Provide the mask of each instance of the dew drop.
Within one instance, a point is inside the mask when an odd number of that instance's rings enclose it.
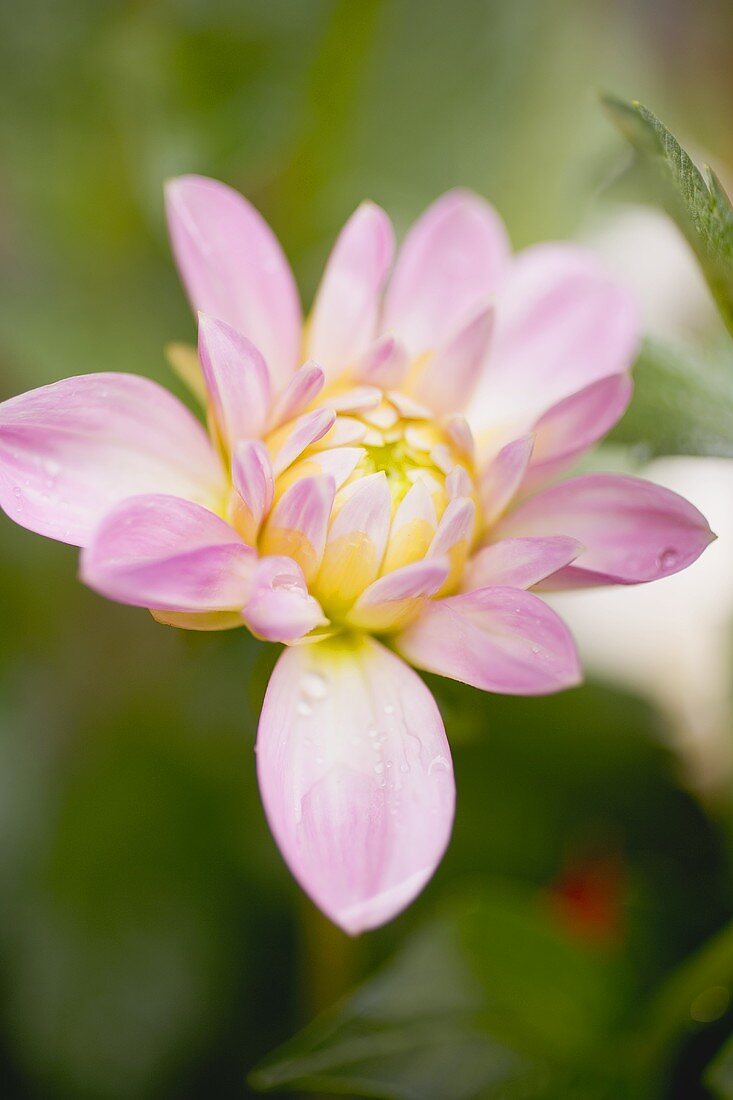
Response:
[[[379,762],[374,765],[374,772],[378,774],[382,773],[384,770],[384,763]]]
[[[325,678],[320,674],[316,672],[308,672],[303,675],[301,682],[301,689],[303,694],[308,698],[312,700],[321,700],[325,698],[328,692],[327,684]]]
[[[443,756],[439,755],[432,760],[428,768],[428,776],[438,771],[446,772],[450,771],[450,762]]]
[[[658,566],[664,570],[669,570],[675,567],[678,561],[679,556],[677,551],[673,548],[666,548],[659,556],[657,560]]]
[[[296,711],[298,715],[305,717],[312,715],[312,708],[308,702],[302,700],[297,703],[296,707]]]
[[[384,707],[384,711],[385,715],[392,715],[395,711],[395,706],[391,704],[386,704]]]
[[[404,774],[408,773],[410,770],[410,766],[406,763],[404,763],[400,765],[400,772]]]

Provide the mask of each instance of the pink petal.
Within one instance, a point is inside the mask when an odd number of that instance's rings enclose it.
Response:
[[[297,365],[301,334],[301,315],[297,289],[287,261],[274,235],[260,214],[236,191],[212,179],[190,175],[171,180],[166,187],[166,200],[169,228],[174,255],[193,308],[225,321],[252,341],[264,356],[274,383],[279,388],[286,384]]]
[[[244,525],[251,529],[253,541],[263,520],[271,508],[274,494],[274,478],[268,452],[264,443],[256,440],[249,440],[237,443],[232,458],[232,475],[233,485],[244,507],[245,513],[241,518]]]
[[[336,447],[327,451],[320,451],[315,455],[307,457],[304,461],[318,466],[321,475],[332,477],[337,489],[349,478],[365,454],[364,448],[356,447]]]
[[[543,415],[534,427],[535,444],[532,455],[530,472],[523,485],[523,492],[555,476],[606,434],[626,411],[632,396],[633,383],[627,374],[615,374],[593,383],[555,405]]]
[[[394,243],[391,222],[384,211],[372,203],[364,203],[354,213],[341,232],[328,261],[314,305],[308,332],[308,353],[323,366],[327,374],[333,376],[357,360],[375,337],[382,286],[392,262]]]
[[[503,224],[493,208],[477,196],[465,190],[453,190],[438,199],[411,228],[401,248],[386,297],[383,329],[391,331],[406,344],[412,355],[441,347],[493,293],[504,271],[509,255],[509,243]]]
[[[348,622],[357,628],[373,632],[383,632],[403,625],[415,614],[426,598],[435,595],[445,582],[449,574],[449,565],[445,559],[432,559],[407,564],[377,579],[361,595],[348,615]]]
[[[494,308],[486,307],[470,320],[430,358],[418,377],[414,387],[414,395],[431,409],[443,415],[462,411],[468,403],[478,382],[486,359],[494,323]]]
[[[448,554],[457,544],[470,541],[472,537],[475,517],[475,505],[471,499],[459,497],[449,501],[442,516],[431,544],[428,553],[430,557],[438,557]]]
[[[644,480],[620,475],[592,474],[572,479],[547,489],[523,503],[503,520],[496,533],[498,537],[565,535],[579,540],[586,548],[575,564],[557,574],[564,586],[609,583],[631,584],[653,580],[684,569],[698,557],[714,537],[701,513],[681,496]]]
[[[294,422],[291,430],[282,446],[273,459],[273,469],[276,476],[282,473],[307,447],[321,439],[333,427],[336,420],[336,413],[331,409],[320,408],[304,414]]]
[[[637,351],[639,334],[638,314],[631,295],[602,271],[592,254],[573,245],[548,243],[533,246],[516,256],[496,301],[496,323],[488,365],[467,414],[475,432],[512,427],[515,436],[523,433],[552,406],[599,379],[628,371]]]
[[[263,558],[258,562],[253,575],[251,594],[243,612],[246,623],[257,636],[269,641],[289,644],[298,640],[317,627],[327,622],[317,601],[308,594],[306,582],[300,567],[289,557],[276,556]]]
[[[318,365],[308,362],[297,371],[272,407],[269,428],[275,428],[299,415],[318,395],[322,389],[325,381],[324,371]]]
[[[337,513],[331,525],[328,541],[334,542],[344,536],[348,537],[355,533],[364,533],[376,549],[379,564],[383,554],[390,525],[391,509],[391,497],[386,477],[382,471],[362,478],[344,491],[350,490],[347,497]]]
[[[335,486],[331,477],[303,477],[296,481],[283,495],[275,507],[267,522],[262,541],[262,547],[265,553],[281,553],[293,557],[298,563],[309,582],[316,574],[322,560],[335,492]]]
[[[222,508],[227,489],[223,470],[202,426],[180,402],[156,383],[134,375],[102,373],[66,379],[11,399],[0,405],[0,506],[17,523],[39,533],[71,544],[84,545],[101,517],[123,498],[156,491],[183,497],[215,510]]]
[[[258,732],[257,766],[260,789],[268,821],[285,860],[304,890],[331,920],[352,935],[384,923],[406,907],[425,886],[443,855],[451,831],[455,794],[450,753],[440,715],[429,691],[416,674],[377,642],[366,639],[325,642],[287,650],[280,658],[268,686]]]
[[[542,538],[508,538],[485,547],[477,552],[468,564],[464,577],[463,586],[466,591],[491,586],[504,586],[523,589],[529,588],[566,566],[581,554],[584,548],[576,539],[560,536]]]
[[[482,516],[485,526],[492,524],[511,502],[522,483],[530,463],[534,442],[534,436],[524,436],[505,445],[491,462],[482,470],[479,480],[479,493],[482,509]]]
[[[376,385],[384,389],[401,386],[409,365],[408,355],[404,347],[389,333],[377,339],[362,356],[355,370],[355,378],[367,384]]]
[[[493,692],[523,695],[547,694],[573,686],[580,681],[580,672],[576,652],[569,632],[558,616],[542,600],[530,593],[509,587],[488,587],[471,592],[428,602],[417,619],[396,640],[399,651],[418,667]]]
[[[266,426],[270,402],[270,382],[268,370],[262,355],[252,343],[229,325],[200,313],[199,318],[199,358],[219,427],[225,441],[232,446],[242,439],[261,436]]]
[[[317,580],[316,592],[329,617],[342,616],[367,587],[377,578],[384,555],[390,526],[392,501],[385,473],[379,472],[362,478],[341,490],[336,499],[334,515],[331,521],[326,547]]]
[[[171,496],[150,494],[127,499],[119,504],[102,520],[81,556],[81,577],[86,584],[108,598],[131,605],[179,612],[236,610],[242,607],[248,595],[256,555],[225,521],[199,505]]]

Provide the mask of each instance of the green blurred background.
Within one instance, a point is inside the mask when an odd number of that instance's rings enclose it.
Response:
[[[145,613],[105,602],[76,582],[75,552],[2,522],[0,543],[0,1096],[49,1100],[187,1100],[254,1095],[254,1084],[420,1100],[733,1096],[725,1059],[703,1084],[703,1071],[733,1029],[729,991],[733,977],[730,800],[726,777],[703,795],[695,791],[661,709],[598,683],[547,701],[506,700],[434,682],[453,746],[460,795],[451,853],[419,903],[388,927],[353,944],[325,923],[290,881],[263,821],[252,766],[257,716],[273,655],[240,632],[196,637],[158,626]],[[195,335],[166,244],[160,185],[167,176],[191,170],[218,177],[246,192],[279,232],[308,301],[336,230],[366,196],[387,207],[401,232],[425,204],[453,184],[470,185],[496,202],[518,247],[540,238],[579,235],[609,204],[608,188],[626,154],[597,104],[600,88],[640,99],[720,164],[733,164],[733,10],[729,0],[602,3],[591,0],[137,0],[6,0],[0,7],[0,399],[67,375],[103,369],[140,372],[178,389],[162,358],[165,342]],[[352,988],[341,1008],[247,1085],[247,1074],[275,1048]],[[684,963],[719,931],[700,989]]]

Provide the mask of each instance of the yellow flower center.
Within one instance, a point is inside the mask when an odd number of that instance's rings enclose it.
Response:
[[[435,423],[424,411],[385,395],[369,410],[348,410],[338,416],[333,427],[276,477],[274,505],[259,534],[258,547],[262,554],[286,554],[299,562],[311,590],[332,622],[348,626],[357,622],[360,596],[380,577],[439,553],[449,572],[437,595],[455,590],[471,547],[476,500],[471,456],[461,447],[461,436]],[[287,495],[294,492],[300,479],[332,476],[337,486],[330,517],[320,545],[314,545],[314,536],[288,519]],[[454,541],[445,542],[443,518],[450,518],[462,501],[470,516]],[[385,630],[401,627],[420,607],[413,599],[380,620]],[[278,429],[266,441],[274,462],[288,435],[288,429]],[[364,493],[369,478],[369,496]],[[454,512],[445,515],[450,504]]]

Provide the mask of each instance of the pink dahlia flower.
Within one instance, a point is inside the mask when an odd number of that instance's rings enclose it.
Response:
[[[82,580],[108,598],[150,609],[158,621],[202,631],[245,625],[258,637],[286,644],[268,686],[258,732],[256,765],[266,814],[282,854],[303,888],[328,916],[351,934],[378,925],[408,905],[432,875],[448,843],[454,809],[454,775],[443,723],[431,694],[409,664],[494,692],[538,695],[578,684],[581,673],[570,632],[535,590],[644,582],[678,571],[693,562],[713,537],[703,516],[680,496],[636,478],[599,473],[558,481],[558,476],[620,418],[631,396],[629,370],[637,345],[637,320],[630,297],[582,250],[566,244],[540,244],[512,257],[504,225],[490,205],[464,190],[446,193],[412,226],[395,260],[391,222],[379,206],[362,204],[339,235],[305,327],[293,276],[277,241],[258,213],[239,194],[212,180],[186,176],[169,184],[167,199],[173,250],[200,327],[196,387],[204,395],[208,430],[167,391],[140,376],[104,373],[61,380],[0,405],[0,505],[13,520],[34,531],[81,547]]]

